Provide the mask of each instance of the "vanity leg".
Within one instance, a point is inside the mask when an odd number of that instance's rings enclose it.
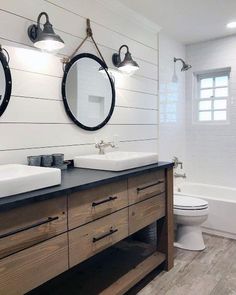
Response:
[[[173,170],[172,168],[170,169],[166,169],[166,216],[163,218],[157,221],[157,250],[163,253],[165,253],[166,257],[165,266],[165,270],[169,271],[174,265],[174,226],[173,203]]]

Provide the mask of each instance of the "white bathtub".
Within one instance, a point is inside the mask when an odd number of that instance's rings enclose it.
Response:
[[[175,195],[181,194],[182,195],[201,198],[208,201],[209,205],[209,216],[207,221],[203,225],[203,231],[209,233],[236,239],[236,188],[225,187],[221,186],[209,185],[198,183],[183,182],[175,188]]]

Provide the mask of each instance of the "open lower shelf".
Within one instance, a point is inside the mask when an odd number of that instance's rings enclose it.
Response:
[[[77,266],[56,278],[50,281],[36,289],[28,293],[28,295],[49,295],[53,294],[62,295],[68,294],[73,295],[95,295],[99,294],[106,295],[114,295],[123,294],[136,284],[148,274],[165,261],[165,254],[156,251],[155,246],[149,243],[137,241],[135,238],[129,237],[106,250],[100,253]]]
[[[156,252],[150,256],[136,266],[127,273],[120,278],[114,283],[106,289],[99,294],[104,295],[111,295],[109,294],[117,295],[121,295],[128,291],[128,290],[136,284],[148,274],[161,264],[161,263],[165,261],[165,257],[164,253]]]

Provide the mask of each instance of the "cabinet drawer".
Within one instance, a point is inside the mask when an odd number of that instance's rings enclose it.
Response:
[[[83,226],[79,228],[73,230],[69,232],[69,263],[70,267],[71,267],[83,261],[99,252],[123,239],[128,236],[128,208],[119,211]]]
[[[157,171],[129,178],[128,181],[128,190],[129,204],[133,204],[148,198],[157,194],[159,194],[165,191],[165,175],[164,170],[160,171]]]
[[[120,209],[128,206],[127,181],[120,181],[122,182],[113,183],[97,187],[76,193],[69,196],[68,203],[68,216],[69,230],[79,226],[109,214],[116,211]]]
[[[68,269],[68,257],[67,234],[63,234],[32,247],[24,250],[0,260],[0,294],[15,295],[21,295],[49,280]]]
[[[0,214],[0,258],[4,257],[48,239],[67,230],[66,201],[66,196],[58,198],[35,203],[9,210]]]
[[[133,205],[129,207],[129,234],[132,234],[148,225],[152,223],[160,218],[165,216],[165,194],[162,194],[148,199],[137,204]]]

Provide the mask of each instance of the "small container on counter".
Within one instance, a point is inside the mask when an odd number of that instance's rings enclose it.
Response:
[[[64,163],[64,154],[58,153],[52,155],[53,159],[53,166],[62,166]]]
[[[53,163],[53,156],[51,155],[42,155],[41,157],[42,161],[41,159],[41,165],[44,167],[51,167]]]
[[[31,166],[41,166],[41,156],[29,156],[27,157],[28,163],[28,165]]]

